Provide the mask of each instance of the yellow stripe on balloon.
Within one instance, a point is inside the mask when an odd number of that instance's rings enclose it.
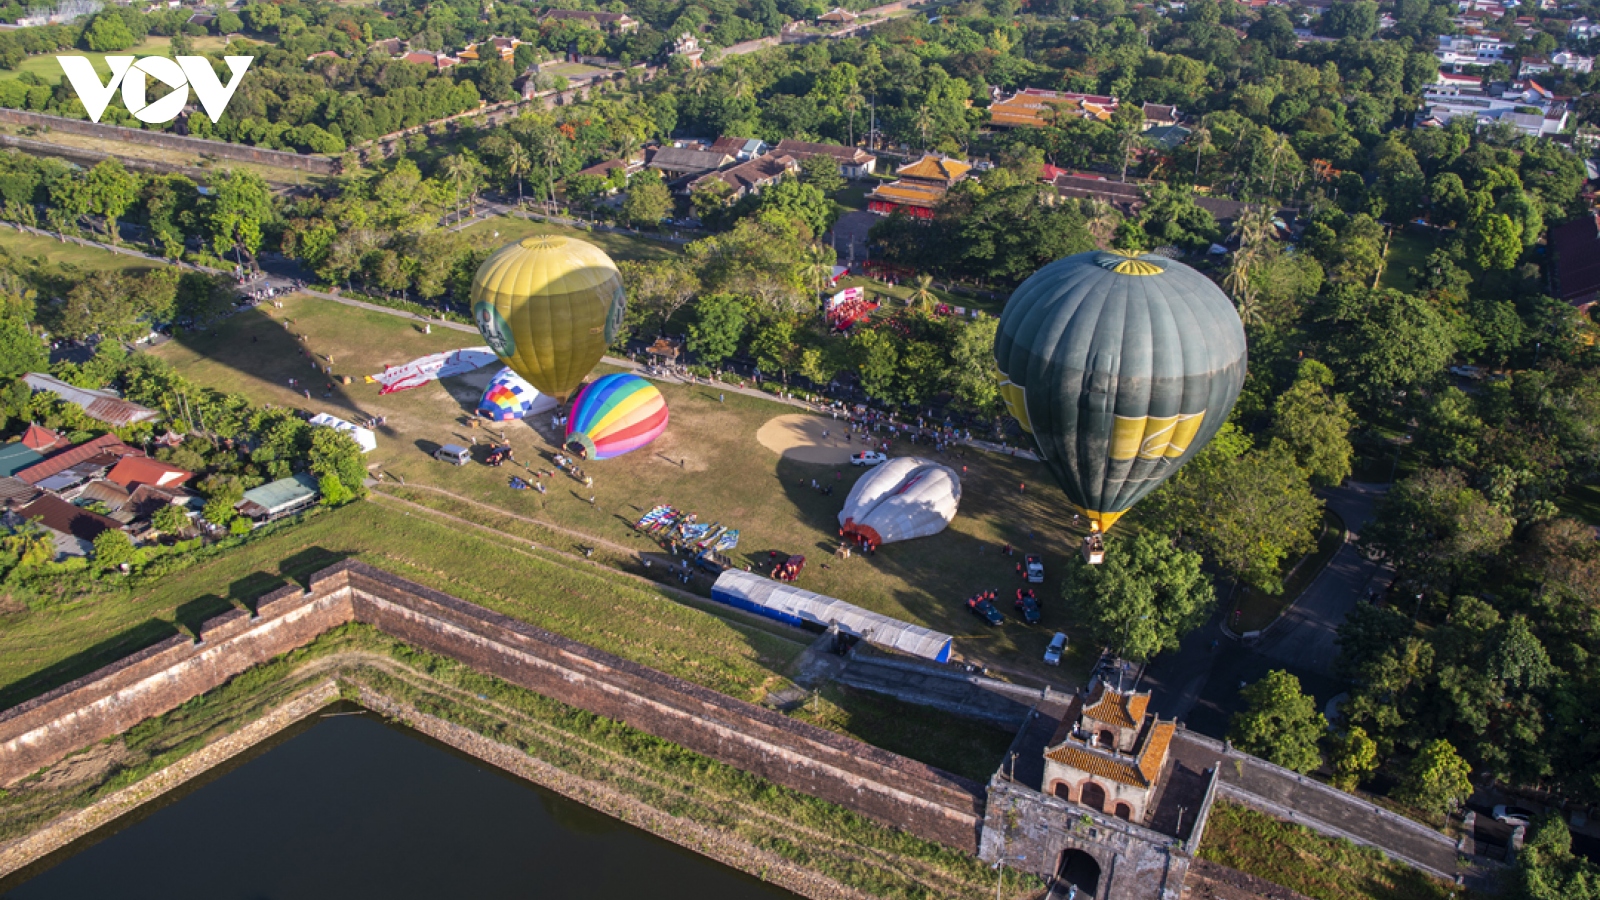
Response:
[[[623,399],[604,416],[591,427],[590,431],[594,434],[603,433],[611,429],[631,413],[655,399],[649,391],[637,391]]]

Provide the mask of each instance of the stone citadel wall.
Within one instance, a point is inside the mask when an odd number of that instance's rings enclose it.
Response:
[[[922,837],[975,853],[983,815],[984,787],[968,780],[622,659],[351,560],[312,575],[309,591],[288,587],[263,597],[254,616],[238,609],[206,621],[195,640],[177,636],[0,714],[0,784],[11,784],[91,743],[119,734],[138,722],[169,711],[251,667],[304,644],[330,628],[352,621],[365,623],[418,648],[453,658],[477,669],[581,709],[619,721],[779,784],[835,803]]]
[[[49,129],[124,143],[142,144],[185,153],[202,154],[242,162],[248,162],[325,175],[337,174],[339,162],[331,157],[282,151],[161,132],[129,128],[21,110],[0,108],[0,123]]]

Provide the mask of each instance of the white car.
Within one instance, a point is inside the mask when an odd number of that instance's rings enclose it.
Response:
[[[1065,633],[1057,632],[1051,640],[1043,656],[1044,661],[1049,665],[1058,666],[1062,655],[1066,650],[1068,639]]]
[[[1513,826],[1528,826],[1536,815],[1530,810],[1516,806],[1498,805],[1493,808],[1493,816],[1496,821]]]
[[[852,456],[850,461],[852,465],[869,467],[878,465],[887,461],[887,455],[876,451],[862,451]]]

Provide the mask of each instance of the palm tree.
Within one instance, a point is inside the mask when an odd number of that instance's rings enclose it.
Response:
[[[512,141],[505,154],[505,163],[508,174],[516,179],[518,190],[518,208],[523,205],[523,177],[531,170],[532,160],[525,146],[517,141]]]
[[[929,147],[929,135],[932,125],[932,116],[931,109],[926,103],[917,108],[915,121],[921,140],[923,151]]]
[[[925,310],[931,307],[937,299],[932,290],[934,278],[930,273],[923,273],[918,275],[913,283],[915,287],[907,299],[908,306],[915,305]]]
[[[1206,117],[1202,117],[1201,121],[1191,134],[1189,139],[1196,151],[1195,177],[1195,183],[1198,184],[1198,180],[1202,156],[1204,151],[1212,147],[1212,135],[1206,124]]]
[[[861,106],[866,104],[866,99],[858,92],[853,92],[842,98],[841,105],[848,114],[849,118],[848,134],[849,138],[848,145],[854,147],[855,145],[853,135],[854,119]]]
[[[554,128],[547,128],[541,130],[536,136],[536,149],[547,170],[547,187],[549,200],[552,205],[555,201],[554,190],[554,169],[559,162],[564,148],[563,144],[564,140],[560,132]]]
[[[693,68],[685,76],[683,84],[685,92],[695,96],[703,96],[710,88],[708,70],[701,68]]]
[[[1121,216],[1111,204],[1103,200],[1088,200],[1086,204],[1086,229],[1094,239],[1098,247],[1108,248],[1121,222]]]
[[[461,182],[463,178],[471,178],[472,163],[463,154],[452,154],[442,159],[442,173],[453,182],[454,190],[454,206],[456,214],[455,222],[460,223],[460,194]]]
[[[805,248],[803,255],[804,268],[811,275],[817,296],[822,295],[822,285],[825,279],[831,278],[836,256],[831,247],[818,243],[814,243]]]

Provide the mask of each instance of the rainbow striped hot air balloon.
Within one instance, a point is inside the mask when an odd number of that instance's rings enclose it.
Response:
[[[573,401],[566,432],[566,444],[590,460],[604,460],[627,453],[649,443],[664,431],[668,423],[668,409],[658,389],[643,378],[627,374],[610,374],[582,387]]]

